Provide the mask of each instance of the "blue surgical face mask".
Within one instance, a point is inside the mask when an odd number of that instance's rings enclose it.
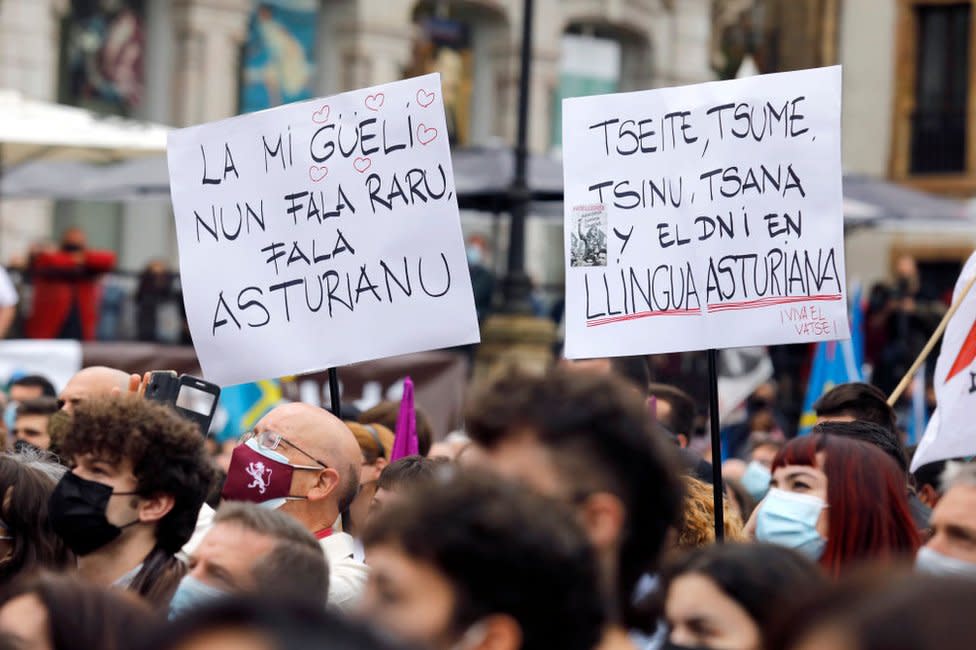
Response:
[[[770,481],[772,477],[769,469],[759,461],[753,460],[749,464],[741,480],[742,485],[757,502],[763,499],[769,490]]]
[[[818,497],[771,488],[767,496],[760,506],[757,521],[756,536],[758,540],[792,548],[802,553],[813,560],[820,560],[827,542],[816,529],[816,524],[823,509],[827,507],[823,500]]]
[[[3,421],[8,431],[12,431],[15,427],[17,407],[20,405],[16,402],[10,402],[5,407],[3,413]]]
[[[976,564],[944,555],[928,547],[921,547],[917,553],[915,567],[918,572],[936,576],[957,577],[976,579]]]
[[[246,441],[245,445],[257,453],[271,460],[290,465],[291,461],[285,456],[273,450],[267,449],[259,444],[256,438],[252,438]],[[284,497],[271,499],[258,503],[259,506],[267,509],[276,510],[288,502]]]
[[[170,602],[169,609],[169,618],[173,619],[186,612],[206,604],[228,594],[224,591],[206,584],[191,575],[186,575],[181,580]]]

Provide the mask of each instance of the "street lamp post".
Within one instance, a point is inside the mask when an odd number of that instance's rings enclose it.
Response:
[[[551,363],[555,330],[555,324],[548,318],[534,317],[531,301],[531,283],[525,269],[525,224],[532,195],[529,188],[527,175],[528,157],[528,112],[530,99],[534,2],[530,0],[523,0],[522,35],[517,112],[517,130],[514,151],[514,171],[512,181],[505,195],[505,206],[511,215],[506,274],[501,283],[502,298],[500,309],[482,323],[482,344],[479,349],[476,376],[484,377],[495,364],[512,362],[529,369],[544,369]]]
[[[533,0],[523,0],[522,34],[517,112],[517,131],[514,152],[514,172],[512,182],[508,190],[508,206],[511,215],[506,275],[502,284],[503,297],[502,312],[508,314],[531,314],[532,310],[530,301],[531,285],[525,270],[525,223],[530,201],[530,195],[527,179],[528,145],[528,112],[531,86],[532,40],[534,5]]]

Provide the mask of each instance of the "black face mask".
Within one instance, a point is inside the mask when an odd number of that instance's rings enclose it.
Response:
[[[75,253],[84,251],[84,246],[76,243],[64,243],[61,248],[63,252],[71,253]]]
[[[136,492],[113,492],[113,487],[97,482],[83,479],[68,471],[57,485],[49,500],[49,514],[53,530],[77,556],[87,555],[103,547],[118,537],[124,528],[137,523],[137,519],[121,527],[111,524],[106,517],[106,510],[110,497],[120,495],[134,495]]]
[[[13,446],[14,453],[33,452],[41,452],[40,448],[26,440],[20,439],[16,439]]]

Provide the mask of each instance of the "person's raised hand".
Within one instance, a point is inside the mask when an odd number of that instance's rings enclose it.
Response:
[[[142,376],[135,374],[130,374],[126,391],[127,395],[135,395],[141,397],[145,396],[146,389],[149,384],[151,373],[147,372]],[[112,390],[112,396],[120,396],[123,392],[121,388],[115,386]]]

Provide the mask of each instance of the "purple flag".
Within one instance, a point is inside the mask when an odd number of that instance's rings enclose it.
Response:
[[[416,415],[414,403],[414,386],[412,380],[409,376],[405,378],[402,398],[396,427],[395,438],[390,463],[404,457],[419,454],[416,424]]]

